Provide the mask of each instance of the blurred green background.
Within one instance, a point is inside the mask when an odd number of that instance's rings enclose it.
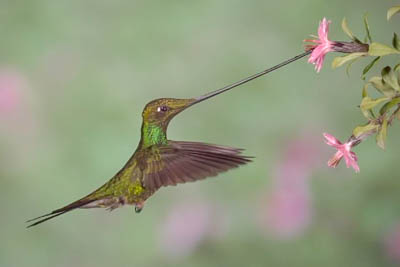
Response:
[[[324,16],[332,20],[330,37],[333,41],[346,39],[340,28],[341,18],[346,17],[352,30],[360,36],[364,36],[362,17],[368,11],[372,35],[375,40],[389,44],[393,31],[399,26],[399,18],[386,22],[386,12],[396,1],[357,0],[258,1],[55,1],[48,0],[26,1],[0,0],[0,104],[0,197],[1,225],[0,266],[338,266],[398,266],[400,258],[400,185],[398,169],[399,130],[397,124],[389,131],[387,151],[380,150],[371,138],[355,149],[362,170],[358,175],[341,163],[337,169],[329,169],[325,164],[335,151],[323,144],[322,132],[328,132],[344,140],[353,128],[364,121],[357,107],[363,83],[359,78],[361,67],[367,62],[355,63],[348,78],[343,68],[332,71],[330,65],[333,56],[329,55],[321,73],[316,74],[312,66],[303,59],[269,75],[185,111],[171,123],[168,134],[170,139],[200,141],[246,148],[246,153],[256,157],[253,163],[205,181],[162,189],[148,201],[141,214],[135,214],[133,207],[125,207],[110,213],[100,209],[75,211],[26,231],[24,221],[60,207],[89,193],[113,176],[132,154],[139,140],[142,108],[150,100],[161,97],[194,97],[218,88],[278,63],[302,52],[302,40],[317,32],[318,23]]]

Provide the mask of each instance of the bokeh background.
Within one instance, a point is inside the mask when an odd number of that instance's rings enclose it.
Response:
[[[372,138],[356,148],[361,169],[359,174],[341,164],[337,169],[329,169],[325,164],[335,151],[323,143],[322,132],[328,132],[343,140],[349,136],[352,128],[365,120],[357,108],[363,83],[359,77],[363,62],[354,65],[349,77],[343,69],[330,70],[332,55],[328,55],[326,65],[319,74],[303,59],[269,75],[187,110],[172,121],[168,134],[170,139],[201,141],[245,148],[247,154],[256,157],[253,163],[205,181],[162,189],[148,201],[141,214],[135,214],[132,206],[110,212],[98,209],[76,211],[26,231],[24,221],[69,203],[92,191],[113,176],[132,154],[139,141],[142,109],[149,100],[161,97],[194,97],[218,88],[278,63],[302,52],[302,40],[317,32],[318,22],[325,16],[332,20],[330,36],[334,41],[346,39],[340,28],[341,18],[346,17],[353,31],[360,36],[364,36],[362,17],[368,11],[373,39],[390,44],[392,33],[399,25],[399,18],[386,22],[386,10],[397,2],[371,0],[227,1],[56,1],[52,0],[22,1],[0,0],[0,204],[1,224],[0,266],[354,266],[396,266],[400,264],[400,185],[398,167],[399,128],[396,124],[389,132],[387,151],[379,150]]]

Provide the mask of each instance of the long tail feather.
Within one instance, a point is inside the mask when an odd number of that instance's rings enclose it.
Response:
[[[46,217],[44,216],[48,216],[50,217],[48,217],[31,224],[26,227],[29,228],[42,223],[53,218],[63,214],[67,212],[68,211],[62,212],[55,214],[54,214],[51,216],[48,215],[51,215],[52,213],[45,215],[41,216],[37,218],[36,219]],[[26,221],[29,222],[35,220],[35,219],[31,219],[33,220]]]
[[[73,210],[77,208],[79,208],[92,202],[96,200],[94,199],[89,199],[83,198],[68,205],[59,209],[55,210],[50,213],[31,219],[27,221],[27,223],[35,221],[37,221],[27,226],[27,228],[40,224],[46,221],[56,217]],[[37,222],[38,219],[42,219],[38,221]]]

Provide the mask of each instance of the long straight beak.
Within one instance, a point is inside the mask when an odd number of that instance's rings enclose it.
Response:
[[[241,85],[253,80],[266,74],[282,67],[304,57],[308,55],[313,51],[311,50],[303,53],[287,60],[281,63],[270,68],[243,79],[239,81],[229,85],[201,96],[196,98],[194,98],[194,100],[189,106],[196,104],[215,96],[234,88]]]

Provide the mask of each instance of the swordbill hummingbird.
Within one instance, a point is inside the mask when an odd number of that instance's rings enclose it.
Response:
[[[142,113],[143,120],[141,128],[141,139],[135,152],[121,170],[102,186],[88,195],[68,205],[28,221],[33,223],[28,228],[34,226],[78,208],[105,208],[112,210],[127,204],[135,206],[135,210],[138,214],[142,209],[145,201],[161,187],[196,181],[217,175],[230,169],[238,167],[251,161],[251,157],[241,155],[242,149],[235,148],[198,142],[174,141],[167,139],[167,130],[169,122],[178,114],[187,108],[273,71],[308,55],[312,51],[307,51],[270,68],[260,72],[234,83],[196,98],[183,99],[167,98],[162,98],[151,101],[145,107]]]

